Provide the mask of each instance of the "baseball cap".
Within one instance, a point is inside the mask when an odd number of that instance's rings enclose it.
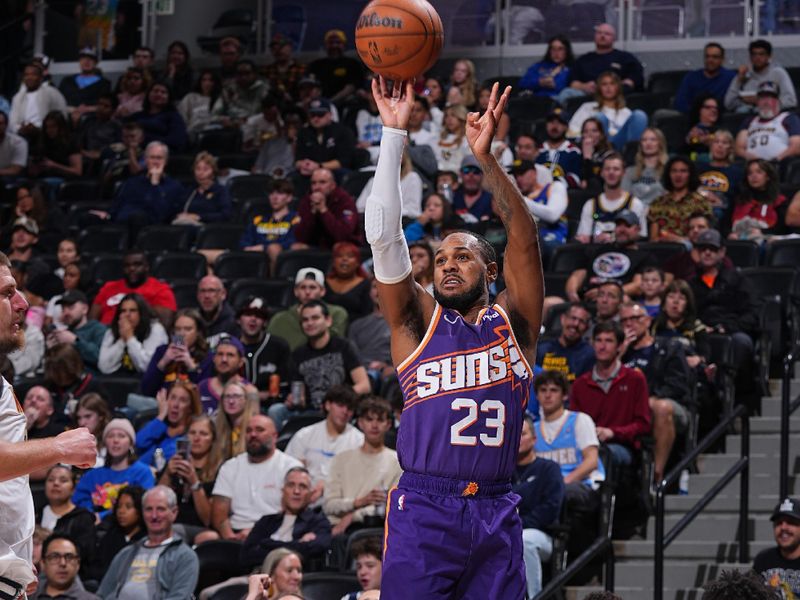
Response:
[[[757,95],[771,95],[775,97],[780,97],[780,89],[777,83],[770,81],[763,81],[758,87],[757,91]]]
[[[313,76],[305,76],[299,80],[298,84],[299,88],[305,85],[311,85],[317,87],[321,86],[320,82]]]
[[[631,226],[640,224],[639,218],[632,210],[626,209],[617,214],[614,220],[615,222],[622,221]]]
[[[787,497],[776,507],[771,517],[771,521],[775,521],[780,516],[788,516],[795,519],[800,520],[800,501]]]
[[[298,285],[306,280],[312,280],[322,287],[325,287],[325,278],[323,272],[316,268],[308,267],[306,268],[301,268],[297,273],[295,279],[295,285]]]
[[[515,159],[512,164],[511,169],[511,173],[514,175],[520,175],[525,173],[530,170],[535,169],[536,166],[534,162],[529,160]]]
[[[97,52],[95,48],[90,46],[85,46],[79,50],[78,57],[89,57],[97,61],[98,57]]]
[[[257,316],[265,320],[269,318],[269,312],[267,304],[262,297],[250,296],[240,306],[237,312],[237,317],[246,314]]]
[[[238,338],[231,336],[227,336],[219,339],[216,348],[218,348],[223,345],[229,345],[234,347],[240,355],[241,357],[245,357],[245,349],[242,343]]]
[[[277,32],[273,36],[270,42],[270,46],[279,46],[292,45],[291,39],[283,33]]]
[[[696,247],[712,247],[718,249],[722,247],[722,239],[720,233],[713,229],[709,229],[700,233],[694,245]]]
[[[340,42],[345,43],[348,41],[346,35],[343,30],[337,29],[334,29],[327,31],[324,38],[325,43],[331,39],[338,39]]]
[[[475,157],[471,153],[462,159],[461,165],[461,169],[468,168],[472,167],[482,171],[481,167],[479,163]]]
[[[319,98],[310,102],[309,107],[309,113],[318,115],[327,113],[331,111],[331,105],[330,101],[324,98]]]
[[[37,236],[39,235],[39,229],[37,224],[35,220],[26,216],[22,216],[17,218],[14,222],[12,227],[12,231],[13,231],[19,228],[23,228],[30,233]]]
[[[565,124],[569,123],[568,115],[564,109],[560,107],[555,107],[549,111],[546,118],[546,121],[557,119]]]
[[[88,299],[85,293],[79,290],[75,289],[73,290],[66,291],[58,301],[57,304],[64,305],[72,305],[78,302],[82,302],[88,305],[89,304]]]

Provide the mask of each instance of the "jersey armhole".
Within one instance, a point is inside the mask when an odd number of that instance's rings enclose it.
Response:
[[[441,306],[437,302],[425,334],[418,345],[412,353],[396,367],[398,375],[415,359],[418,357],[429,341],[432,336],[440,317],[442,310]]]
[[[533,382],[534,372],[529,363],[514,333],[512,325],[508,314],[503,307],[495,303],[494,307],[504,317],[509,329],[509,334],[513,343],[516,348],[521,360],[527,371],[531,382]]]

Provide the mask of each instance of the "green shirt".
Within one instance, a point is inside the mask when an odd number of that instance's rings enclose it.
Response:
[[[292,350],[306,343],[307,339],[302,330],[299,312],[299,304],[296,304],[274,315],[270,321],[267,329],[269,333],[285,339]],[[333,304],[327,304],[332,318],[331,334],[341,337],[346,337],[348,322],[347,312],[341,307]]]

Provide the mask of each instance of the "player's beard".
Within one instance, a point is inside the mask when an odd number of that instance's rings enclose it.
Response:
[[[4,337],[0,337],[0,355],[6,355],[15,351],[23,348],[25,344],[25,331],[23,328],[21,322],[20,326],[20,330],[15,334]]]
[[[461,293],[447,296],[442,294],[434,285],[434,298],[443,307],[464,314],[477,304],[479,300],[488,296],[488,292],[485,279],[480,278],[471,288]]]

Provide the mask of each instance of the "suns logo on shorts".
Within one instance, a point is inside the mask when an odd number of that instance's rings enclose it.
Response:
[[[397,507],[399,511],[404,511],[405,495],[403,494],[398,497],[397,506]]]

